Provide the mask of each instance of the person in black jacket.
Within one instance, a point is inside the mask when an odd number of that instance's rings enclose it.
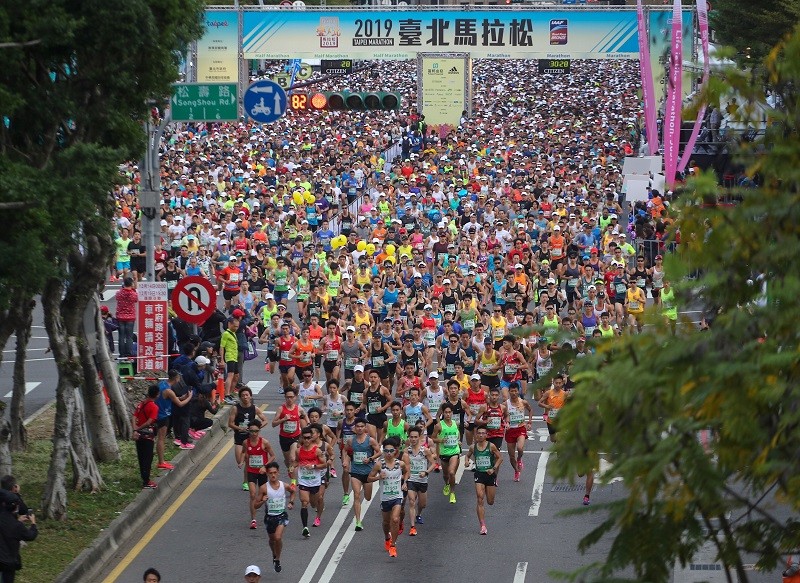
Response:
[[[38,535],[34,513],[17,515],[19,495],[4,491],[0,493],[0,583],[14,583],[16,572],[22,568],[20,552],[20,541],[33,541]],[[24,522],[30,522],[30,527],[26,526]]]

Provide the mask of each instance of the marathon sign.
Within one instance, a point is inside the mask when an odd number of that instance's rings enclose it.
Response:
[[[166,282],[139,282],[137,289],[139,301],[137,307],[137,322],[138,370],[161,371],[167,369],[168,359],[169,319]]]
[[[315,10],[310,8],[303,10],[246,10],[242,12],[243,32],[242,52],[246,59],[415,59],[419,53],[468,52],[472,58],[533,59],[639,59],[637,16],[635,10],[492,10],[449,11],[445,10]]]

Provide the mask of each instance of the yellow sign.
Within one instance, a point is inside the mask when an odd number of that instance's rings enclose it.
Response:
[[[420,55],[418,59],[419,78],[421,83],[419,90],[421,97],[421,113],[425,116],[425,120],[429,127],[437,127],[443,125],[458,126],[463,112],[469,109],[469,99],[467,83],[467,77],[469,62],[468,56],[430,56]]]

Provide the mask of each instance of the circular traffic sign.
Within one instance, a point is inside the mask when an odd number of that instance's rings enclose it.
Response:
[[[278,84],[270,80],[258,80],[250,85],[246,90],[243,97],[244,111],[253,121],[261,123],[270,123],[275,121],[285,114],[288,100],[285,90]]]
[[[212,315],[216,308],[216,290],[212,283],[200,276],[190,276],[180,279],[172,293],[172,307],[178,317],[185,322],[193,324],[202,324]]]

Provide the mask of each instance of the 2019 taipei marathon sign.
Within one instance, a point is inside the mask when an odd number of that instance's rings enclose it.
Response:
[[[242,14],[242,51],[245,59],[342,59],[412,59],[420,53],[467,52],[474,58],[527,59],[635,59],[639,57],[636,11],[631,10],[472,10],[468,11],[442,10],[306,10],[245,10]]]

